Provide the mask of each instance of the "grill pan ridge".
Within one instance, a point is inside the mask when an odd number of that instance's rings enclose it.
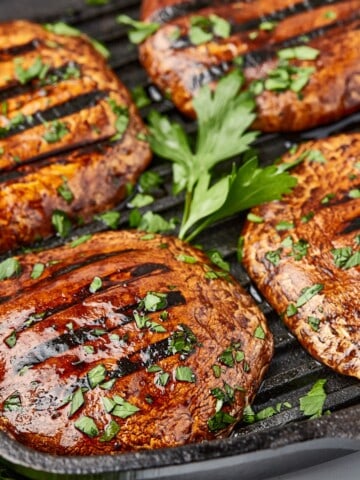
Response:
[[[255,411],[287,401],[293,406],[265,420],[249,425],[240,422],[230,438],[169,449],[139,452],[114,456],[78,457],[57,457],[37,452],[19,444],[0,431],[0,456],[4,462],[16,471],[15,478],[24,478],[18,474],[35,479],[104,479],[173,478],[228,478],[259,479],[284,472],[284,458],[289,459],[294,469],[299,465],[311,464],[360,449],[360,386],[358,380],[338,375],[309,356],[285,328],[276,314],[260,296],[236,258],[236,246],[244,216],[241,215],[206,231],[196,240],[206,249],[217,248],[231,264],[233,274],[255,299],[266,315],[275,340],[275,356],[253,406]],[[194,131],[195,124],[181,116],[168,100],[163,99],[148,81],[146,74],[138,62],[137,47],[129,43],[124,28],[116,24],[115,19],[120,12],[138,18],[140,2],[136,0],[112,0],[106,5],[99,7],[86,6],[85,0],[64,0],[60,2],[15,0],[11,2],[0,2],[0,17],[2,21],[24,18],[42,23],[64,21],[105,43],[111,52],[110,65],[129,89],[142,84],[154,101],[141,112],[145,119],[150,107],[167,114],[184,125],[188,132]],[[270,163],[293,144],[307,139],[324,137],[339,132],[358,130],[360,114],[355,114],[337,123],[298,134],[264,134],[255,142],[263,163]],[[171,165],[155,157],[150,169],[159,173],[166,181],[152,209],[168,218],[181,215],[182,196],[174,197],[171,193]],[[315,420],[306,420],[299,408],[299,398],[307,393],[315,381],[320,378],[326,379],[327,398],[324,408],[332,413]],[[104,229],[98,222],[77,229],[76,234],[92,233]],[[120,228],[125,228],[129,212],[125,202],[117,207],[122,212]],[[53,246],[61,242],[57,238],[44,242],[43,246]]]

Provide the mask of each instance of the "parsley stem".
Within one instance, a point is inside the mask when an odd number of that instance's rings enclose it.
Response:
[[[185,198],[184,211],[181,224],[180,233],[180,239],[181,237],[181,232],[183,228],[189,217],[192,200],[193,195],[192,192],[192,191],[187,190],[186,193]]]

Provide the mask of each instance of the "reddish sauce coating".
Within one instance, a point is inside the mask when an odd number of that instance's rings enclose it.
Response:
[[[243,232],[245,243],[243,261],[249,273],[266,299],[283,317],[285,323],[307,350],[316,358],[340,373],[360,378],[360,309],[359,296],[360,274],[360,238],[359,234],[360,202],[359,175],[360,134],[338,136],[323,140],[305,143],[294,153],[285,155],[284,161],[291,162],[301,157],[305,160],[293,171],[299,182],[293,193],[281,201],[269,203],[254,209],[253,213],[263,219],[262,223],[247,222]]]
[[[0,409],[0,428],[19,441],[44,452],[72,455],[104,454],[180,445],[226,435],[241,417],[244,406],[252,400],[261,382],[273,352],[273,342],[264,317],[248,294],[230,276],[225,279],[203,253],[172,237],[155,236],[150,239],[140,232],[121,231],[97,234],[86,242],[74,248],[69,245],[55,249],[18,257],[21,268],[21,275],[0,282]],[[36,279],[30,278],[35,263],[46,265],[42,275]],[[219,404],[219,398],[226,389],[228,398]]]
[[[146,132],[128,92],[108,66],[104,59],[84,36],[63,36],[46,31],[42,26],[23,21],[0,24],[0,62],[1,66],[0,85],[2,109],[0,113],[0,229],[0,253],[32,242],[40,237],[47,237],[55,232],[51,221],[53,212],[59,210],[66,213],[73,223],[92,220],[94,214],[113,208],[126,194],[126,184],[134,182],[149,163],[151,156],[148,144],[139,138]],[[35,68],[37,72],[34,78],[28,78],[27,73]],[[70,197],[63,194],[64,189],[71,193]]]
[[[256,94],[257,114],[254,128],[269,132],[286,131],[299,131],[337,120],[360,109],[358,65],[360,61],[360,33],[359,0],[353,0],[315,3],[295,0],[260,0],[236,2],[204,2],[169,0],[144,0],[142,10],[144,20],[161,22],[160,29],[140,46],[140,57],[153,82],[169,95],[177,107],[186,114],[194,115],[192,100],[201,85],[208,84],[215,86],[219,79],[236,66],[234,60],[241,58],[247,85],[274,77],[274,72],[281,64],[276,52],[294,46],[304,46],[316,49],[319,53],[315,59],[294,58],[288,63],[302,72],[306,69],[313,69],[308,81],[299,91],[290,87],[270,89],[266,86]],[[210,19],[214,14],[230,23],[230,36],[225,38],[214,35],[212,39],[198,45],[192,44],[189,36],[193,19],[198,15]],[[303,73],[297,73],[293,78],[298,78]]]

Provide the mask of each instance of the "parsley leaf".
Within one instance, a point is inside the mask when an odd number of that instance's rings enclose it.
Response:
[[[32,270],[31,275],[30,274],[31,279],[37,279],[37,278],[41,277],[42,274],[45,268],[45,265],[41,263],[35,263]]]
[[[65,124],[65,123],[58,121],[60,120],[55,120],[49,124],[43,136],[44,140],[48,143],[55,143],[61,140],[69,131]],[[73,199],[72,194],[71,197],[70,201]]]
[[[155,23],[143,22],[135,20],[128,16],[121,14],[116,19],[117,23],[131,27],[130,31],[128,32],[128,36],[131,43],[137,44],[141,43],[156,32],[160,27],[160,23]]]
[[[112,229],[116,229],[118,227],[120,219],[121,214],[117,211],[108,211],[101,214],[94,215],[94,219],[97,220],[102,221],[105,225]]]
[[[0,263],[0,281],[11,278],[12,276],[17,275],[21,272],[21,267],[19,262],[16,258],[12,257],[5,260]]]
[[[257,158],[253,157],[246,161],[238,170],[234,169],[230,174],[213,183],[210,171],[216,165],[224,160],[240,154],[248,150],[250,144],[258,134],[254,132],[246,132],[255,119],[253,111],[255,104],[249,93],[239,93],[243,83],[243,76],[239,71],[235,70],[221,80],[213,93],[208,86],[201,88],[193,103],[198,117],[198,133],[194,150],[183,128],[178,123],[172,123],[165,117],[156,112],[151,112],[149,117],[150,145],[155,153],[174,162],[174,179],[176,192],[186,189],[184,214],[178,237],[189,241],[206,227],[221,219],[228,217],[260,203],[281,198],[283,193],[289,193],[297,180],[276,166],[270,166],[263,169],[259,168]]]
[[[55,210],[52,215],[51,221],[56,231],[59,235],[60,237],[64,238],[68,236],[70,232],[72,225],[70,220],[66,213],[60,210]]]
[[[100,438],[100,441],[103,442],[109,441],[113,439],[117,434],[120,430],[120,426],[113,420],[112,419],[108,425],[107,425],[103,434]]]
[[[90,41],[92,45],[104,58],[108,59],[110,56],[110,52],[102,43],[95,39],[88,36],[79,30],[74,27],[67,24],[63,22],[57,22],[55,23],[48,23],[42,26],[48,31],[54,33],[58,35],[69,36],[84,36]]]
[[[38,56],[30,67],[26,69],[23,68],[22,63],[23,60],[20,58],[14,59],[15,69],[15,75],[19,82],[23,85],[27,83],[36,78],[40,79],[44,79],[48,71],[49,66],[43,63],[41,58],[42,57]]]
[[[321,284],[315,284],[313,285],[302,289],[301,294],[298,299],[296,303],[296,307],[298,308],[302,306],[307,303],[310,299],[316,295],[321,291],[322,291],[324,286]]]
[[[86,416],[81,416],[74,424],[74,425],[77,429],[91,438],[96,437],[99,433],[98,427],[96,425],[94,420],[90,417]]]
[[[326,380],[324,379],[319,379],[313,386],[309,392],[305,396],[300,398],[300,410],[307,416],[314,418],[320,417],[322,414],[323,408],[326,398],[326,393],[324,387]]]

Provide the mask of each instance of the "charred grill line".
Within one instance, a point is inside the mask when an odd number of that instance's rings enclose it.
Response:
[[[45,78],[41,81],[37,80],[27,83],[23,85],[14,80],[11,84],[0,89],[0,102],[6,101],[17,96],[34,91],[42,87],[45,87],[49,85],[57,84],[63,80],[67,70],[69,67],[78,68],[80,69],[80,66],[72,61],[62,66],[57,68],[49,69]],[[55,76],[57,81],[51,81]]]
[[[7,60],[11,57],[21,55],[35,50],[40,46],[41,42],[41,41],[37,39],[34,39],[24,44],[10,47],[4,49],[0,49],[0,61]]]
[[[122,358],[117,361],[117,368],[108,373],[111,378],[120,378],[131,374],[144,368],[147,368],[157,362],[175,354],[176,352],[171,351],[169,348],[169,341],[172,337],[169,337],[146,347],[136,352],[130,356]],[[134,359],[139,356],[141,360],[136,360]]]
[[[11,128],[7,131],[2,131],[0,134],[0,138],[7,138],[24,131],[47,122],[61,119],[63,117],[77,113],[84,109],[93,107],[101,100],[108,96],[108,92],[99,90],[95,90],[76,97],[69,101],[42,111],[38,111],[31,117],[25,117],[25,122],[17,126]]]
[[[355,218],[350,222],[349,222],[345,228],[340,232],[340,235],[344,234],[348,234],[360,230],[360,218]]]
[[[95,329],[99,327],[99,325],[95,325],[92,327],[82,327],[76,330],[61,334],[60,336],[39,345],[31,350],[16,363],[15,370],[18,373],[23,368],[37,365],[55,356],[63,353],[74,347],[82,345],[86,342],[94,340],[99,337],[91,333]]]
[[[155,13],[152,17],[152,21],[161,23],[165,23],[185,15],[198,12],[197,11],[201,8],[213,7],[213,2],[208,0],[196,0],[194,1],[190,1],[162,9]],[[282,17],[276,17],[275,14],[283,12],[285,16],[287,10],[288,12],[293,15],[308,11],[322,6],[331,5],[342,2],[344,0],[309,0],[302,2],[300,2],[291,7],[281,10],[270,15],[264,15],[263,20],[275,20],[284,18]],[[223,0],[220,5],[236,3],[238,2],[235,0]],[[243,3],[251,3],[251,0],[247,0]]]
[[[109,334],[115,330],[134,321],[134,317],[129,315],[124,315],[122,312],[129,312],[137,307],[137,304],[123,306],[120,318],[120,322],[112,328],[108,328],[104,325],[105,319],[101,317],[99,323],[92,326],[81,327],[62,334],[57,337],[38,345],[32,349],[24,356],[19,359],[15,366],[15,371],[18,373],[22,368],[37,365],[46,361],[53,357],[66,352],[71,349],[84,344],[86,342],[96,340],[99,336],[94,333],[94,330],[100,326],[104,330],[104,334]],[[172,291],[167,296],[167,306],[162,310],[187,303],[185,299],[179,291]],[[149,361],[155,361],[166,357],[157,357],[163,355],[161,348],[154,351],[151,346],[140,351],[144,358],[149,358]],[[43,317],[48,319],[50,314]],[[124,365],[128,362],[125,358]],[[116,374],[115,376],[124,376]],[[168,340],[165,344],[168,345]]]
[[[109,145],[114,143],[107,140],[101,141],[95,140],[87,142],[82,145],[77,144],[75,145],[67,145],[58,149],[55,149],[50,152],[35,156],[30,158],[18,165],[19,164],[14,165],[13,170],[7,171],[1,174],[0,175],[0,183],[14,180],[22,178],[33,172],[37,171],[41,168],[53,164],[65,164],[72,161],[74,159],[68,157],[72,154],[76,154],[76,156],[80,156],[84,154],[90,154],[97,151],[98,152],[103,153]]]
[[[243,55],[243,68],[256,67],[265,61],[275,57],[277,50],[296,46],[304,43],[303,38],[305,36],[312,40],[323,36],[330,31],[341,26],[346,26],[354,22],[356,22],[353,29],[360,29],[360,14],[358,12],[349,19],[345,21],[335,22],[326,26],[306,32],[300,35],[272,45],[269,49],[261,49],[252,51]],[[191,79],[191,88],[194,90],[213,81],[219,80],[221,78],[234,66],[234,62],[222,62],[211,66],[198,75],[194,75]]]
[[[309,7],[308,3],[312,3],[312,8],[314,8],[326,5],[328,2],[321,0],[299,4],[296,7],[292,6],[279,10],[267,15],[237,24],[232,23],[231,30],[231,35],[243,32],[248,32],[254,30],[258,30],[260,26],[264,21],[275,22],[281,22],[293,16],[309,11]],[[174,42],[173,48],[178,49],[186,48],[192,46],[188,35],[184,35]],[[334,26],[340,26],[348,20],[340,20],[332,22],[329,26],[334,29]],[[342,0],[334,0],[332,4],[341,3]],[[327,26],[321,28],[323,29],[329,27]],[[311,35],[311,33],[306,35]]]

